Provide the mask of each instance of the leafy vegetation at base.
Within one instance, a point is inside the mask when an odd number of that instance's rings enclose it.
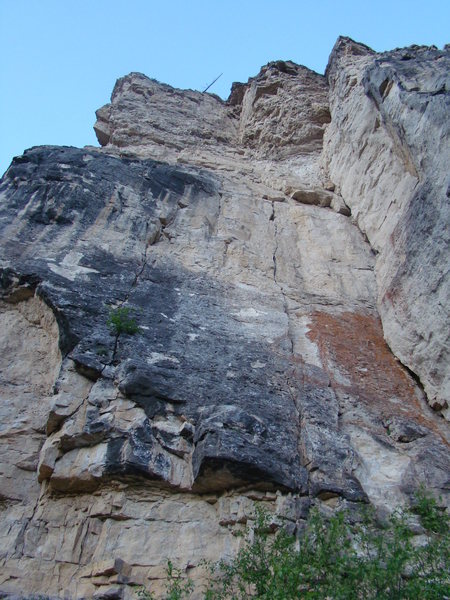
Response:
[[[131,308],[123,306],[110,310],[109,317],[107,323],[108,325],[117,336],[123,333],[134,335],[139,331],[139,327],[133,313]]]
[[[180,570],[174,568],[172,563],[168,560],[167,572],[166,595],[166,600],[182,600],[189,597],[194,588],[193,582],[189,579],[183,578]],[[143,600],[154,600],[155,598],[152,592],[147,591],[145,588],[141,588],[136,595]]]
[[[205,600],[242,600],[250,598],[269,600],[313,599],[322,600],[442,600],[450,597],[448,515],[439,509],[435,500],[422,490],[418,494],[415,506],[409,510],[396,510],[385,525],[380,525],[369,510],[356,524],[346,512],[339,512],[327,520],[317,510],[313,510],[299,541],[281,529],[274,536],[271,532],[269,515],[257,508],[254,528],[247,531],[248,539],[233,561],[210,565],[211,577],[209,587],[203,592]],[[181,600],[190,598],[194,588],[193,583],[168,563],[165,600]],[[416,514],[424,531],[418,536],[412,531],[411,523]],[[150,592],[143,589],[139,593],[141,598],[151,600],[156,597]]]

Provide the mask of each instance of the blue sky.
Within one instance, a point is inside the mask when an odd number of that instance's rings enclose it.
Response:
[[[210,91],[227,98],[232,81],[245,81],[270,60],[289,59],[320,72],[324,71],[330,51],[338,35],[347,35],[380,51],[413,44],[434,44],[441,47],[450,40],[450,2],[446,0],[371,1],[333,0],[239,0],[216,1],[189,0],[0,0],[0,174],[6,170],[13,156],[34,145],[51,144],[80,146],[97,144],[92,127],[95,120],[95,110],[108,101],[116,79],[132,71],[138,71],[177,87],[203,90],[219,73],[224,73]]]

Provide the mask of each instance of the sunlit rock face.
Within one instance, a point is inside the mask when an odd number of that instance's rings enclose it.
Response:
[[[372,247],[377,253],[376,270],[378,307],[383,324],[385,338],[396,356],[419,377],[431,406],[438,410],[447,409],[450,395],[449,362],[450,357],[449,322],[449,256],[450,184],[448,168],[450,125],[448,117],[450,105],[450,50],[415,46],[379,54],[346,38],[340,38],[334,47],[327,70],[327,78],[330,85],[330,106],[332,121],[327,131],[324,147],[324,166],[352,211],[356,224],[367,236]]]
[[[0,405],[3,443],[0,453],[0,592],[20,598],[42,593],[57,598],[134,598],[134,586],[151,581],[156,594],[161,593],[167,559],[199,581],[206,577],[200,562],[232,557],[240,544],[236,533],[252,520],[256,504],[262,504],[292,532],[299,531],[311,505],[355,509],[368,502],[386,510],[409,498],[421,483],[443,495],[448,473],[445,378],[448,374],[446,247],[448,131],[448,52],[414,47],[380,55],[343,37],[333,51],[325,77],[288,61],[271,62],[246,84],[234,84],[228,103],[210,94],[174,89],[135,72],[117,81],[110,103],[97,111],[96,131],[101,148],[36,147],[15,159],[0,183],[2,353],[0,361]],[[135,334],[109,322],[116,316],[133,321]]]

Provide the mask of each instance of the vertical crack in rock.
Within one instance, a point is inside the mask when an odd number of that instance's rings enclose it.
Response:
[[[277,279],[277,255],[279,242],[278,238],[279,234],[278,229],[278,224],[276,218],[275,203],[272,201],[272,212],[269,219],[273,224],[274,245],[273,256],[273,279],[281,294],[282,298],[283,309],[287,319],[287,335],[290,345],[290,350],[291,354],[294,354],[294,339],[292,329],[291,318],[288,303],[288,299],[283,286]]]
[[[273,223],[274,237],[274,249],[272,257],[273,261],[273,278],[275,283],[277,283],[276,277],[277,265],[277,256],[276,256],[278,248],[277,224],[275,221],[275,208],[273,200],[272,202],[272,212],[268,220]]]
[[[363,79],[362,83],[365,89],[366,94],[372,99],[381,117],[381,121],[392,140],[394,152],[397,154],[406,171],[416,178],[419,182],[421,178],[416,166],[410,149],[406,141],[404,132],[401,127],[394,124],[393,120],[384,108],[383,102],[384,98],[381,97],[380,92],[376,86],[371,82],[369,77]],[[365,146],[360,151],[360,159],[365,149]],[[389,89],[393,86],[392,80],[389,84]]]
[[[150,221],[147,219],[145,229],[144,248],[142,252],[141,264],[137,265],[137,269],[135,271],[135,276],[126,293],[123,300],[118,303],[119,308],[123,307],[129,300],[131,293],[136,289],[148,263],[148,252],[151,244],[147,237],[147,234],[149,230]],[[116,357],[118,343],[120,335],[120,332],[115,334],[114,346],[111,360],[109,364],[110,365],[114,364]],[[100,373],[102,373],[108,365],[106,363]],[[160,231],[164,231],[165,226],[161,226]]]
[[[39,496],[35,500],[30,516],[25,518],[23,522],[20,530],[14,542],[14,548],[11,554],[11,558],[16,559],[20,559],[23,557],[24,553],[25,540],[27,532],[29,528],[34,522],[35,516],[40,504],[41,499],[44,495],[44,488],[40,490]]]

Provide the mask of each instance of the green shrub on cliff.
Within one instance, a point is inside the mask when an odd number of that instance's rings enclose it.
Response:
[[[107,324],[116,336],[124,333],[133,335],[139,331],[139,327],[135,318],[133,315],[132,308],[121,306],[110,311]]]
[[[168,561],[167,572],[166,592],[165,599],[168,600],[182,600],[189,597],[194,588],[193,583],[190,579],[183,578],[180,570],[174,568],[170,560]],[[142,587],[137,593],[138,597],[143,600],[155,600],[154,594]]]
[[[428,494],[421,490],[411,511],[396,510],[382,527],[368,511],[360,522],[352,522],[347,513],[339,512],[327,520],[317,510],[313,510],[299,541],[280,529],[275,536],[271,532],[269,515],[257,508],[254,528],[247,531],[248,540],[232,562],[212,565],[210,585],[204,594],[205,600],[243,600],[249,598],[268,600],[324,599],[335,600],[440,600],[450,597],[448,517]],[[181,577],[169,563],[166,600],[181,600],[189,597],[194,588],[190,581]],[[411,529],[412,512],[419,516],[423,534],[418,538]],[[151,594],[143,597],[154,598]]]

